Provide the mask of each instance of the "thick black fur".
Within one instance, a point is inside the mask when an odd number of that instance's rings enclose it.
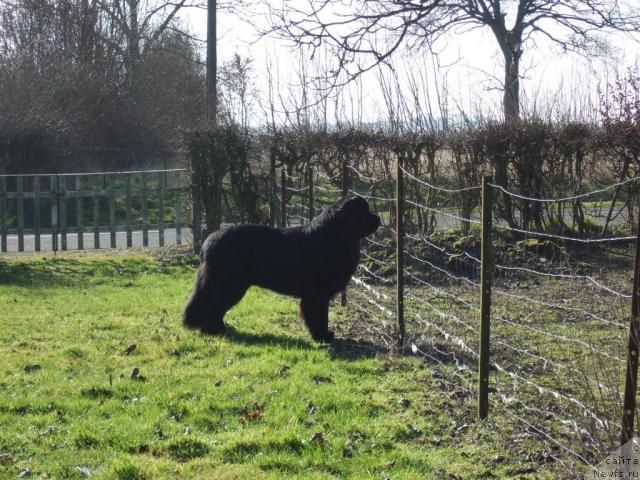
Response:
[[[313,338],[318,341],[331,342],[335,336],[328,328],[328,308],[331,298],[346,287],[358,264],[361,239],[377,230],[381,219],[371,212],[365,199],[358,196],[350,196],[329,207],[307,225],[279,230],[267,226],[241,225],[219,230],[208,236],[202,247],[202,262],[198,269],[194,287],[184,311],[183,322],[187,328],[200,329],[203,333],[214,334],[222,332],[225,327],[223,317],[228,310],[239,302],[249,287],[256,285],[284,294],[300,298],[300,313]]]

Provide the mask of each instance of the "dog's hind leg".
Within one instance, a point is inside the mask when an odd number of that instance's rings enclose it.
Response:
[[[328,329],[328,316],[329,298],[303,297],[300,303],[300,314],[303,318],[305,323],[315,341],[330,342],[334,340],[334,333]]]
[[[187,328],[192,329],[199,328],[205,319],[206,311],[212,296],[208,275],[207,266],[203,262],[198,269],[196,274],[196,278],[193,289],[183,313],[183,325]]]
[[[206,334],[214,334],[221,333],[226,328],[223,320],[225,313],[240,301],[248,289],[248,285],[244,285],[238,282],[229,275],[223,275],[218,272],[211,276],[210,296],[203,320],[200,325],[200,330]]]

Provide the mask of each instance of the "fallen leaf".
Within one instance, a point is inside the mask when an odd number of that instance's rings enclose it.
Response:
[[[248,411],[247,409],[244,409],[243,422],[248,423],[260,419],[262,416],[262,406],[257,402],[252,402],[252,411]]]
[[[316,384],[325,383],[331,383],[332,381],[332,379],[330,377],[322,376],[317,375],[317,376],[312,377],[312,379]]]
[[[260,419],[262,415],[261,411],[255,410],[255,411],[248,413],[243,416],[243,420],[247,423]]]
[[[310,440],[310,442],[315,443],[319,445],[324,445],[325,441],[323,434],[321,432],[318,432],[314,433]]]

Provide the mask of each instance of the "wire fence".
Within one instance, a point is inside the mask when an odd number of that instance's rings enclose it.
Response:
[[[572,473],[595,465],[620,442],[630,312],[633,287],[634,219],[628,202],[618,202],[606,193],[637,182],[633,179],[563,198],[535,198],[510,191],[493,182],[487,186],[497,198],[492,233],[490,371],[489,380],[490,418],[501,417],[518,429],[519,441],[536,445],[539,462],[554,462]],[[464,402],[479,401],[479,380],[482,249],[479,232],[483,222],[480,210],[481,185],[441,186],[431,179],[425,180],[400,166],[401,173],[380,175],[349,164],[342,175],[331,176],[309,169],[306,178],[287,178],[287,202],[283,203],[290,225],[307,222],[311,214],[336,201],[348,185],[348,192],[363,196],[382,220],[381,229],[361,242],[361,260],[348,292],[352,333],[372,337],[391,350],[397,347],[398,294],[402,296],[406,332],[405,345],[412,354],[423,357]],[[519,217],[512,223],[497,213],[507,201]],[[404,289],[398,293],[396,268],[399,254],[403,260]],[[404,195],[398,199],[394,185],[399,174],[404,178]],[[403,226],[403,251],[396,250],[397,225]],[[407,207],[400,223],[395,213],[398,200]],[[582,222],[570,221],[566,212],[576,213],[579,208]],[[546,215],[530,215],[544,208]]]

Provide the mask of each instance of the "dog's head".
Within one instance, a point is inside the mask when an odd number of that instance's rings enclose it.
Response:
[[[352,238],[361,239],[375,232],[380,225],[380,217],[370,211],[367,201],[363,198],[357,195],[353,195],[345,198],[336,205],[336,210],[335,214],[347,230]]]

